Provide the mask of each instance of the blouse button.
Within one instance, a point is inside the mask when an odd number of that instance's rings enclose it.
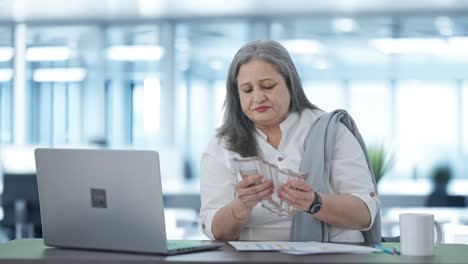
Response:
[[[373,197],[375,197],[375,193],[374,192],[370,192],[370,196]]]
[[[206,228],[205,224],[202,224],[202,229],[205,229]]]
[[[281,157],[278,157],[277,160],[281,162],[281,161],[285,160]]]

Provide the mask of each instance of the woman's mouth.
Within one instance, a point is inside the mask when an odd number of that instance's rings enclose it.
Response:
[[[267,106],[261,106],[256,108],[255,107],[255,111],[262,113],[268,110],[270,108]]]

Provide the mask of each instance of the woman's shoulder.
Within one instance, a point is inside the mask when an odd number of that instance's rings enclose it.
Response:
[[[233,152],[228,149],[226,140],[217,136],[213,136],[210,140],[208,144],[206,149],[202,155],[201,162],[207,164],[223,164],[227,168],[232,168],[233,166],[231,163],[233,157],[239,157],[239,155]]]
[[[298,121],[303,124],[312,124],[319,119],[319,117],[327,113],[327,112],[324,111],[320,109],[308,109],[310,108],[302,110],[299,114],[299,119]]]
[[[312,115],[317,118],[323,115],[329,113],[321,109],[315,108],[317,109],[307,109],[310,113],[310,115]]]
[[[321,117],[326,115],[328,114],[332,114],[332,112],[327,112],[323,110],[319,109],[306,109],[302,111],[301,116],[301,123],[306,123],[313,124],[318,121]],[[344,139],[345,138],[350,139],[348,138],[353,137],[352,133],[351,133],[346,125],[341,122],[337,123],[336,131],[337,131],[336,135],[336,139],[339,141]]]
[[[212,136],[208,143],[207,147],[205,152],[217,152],[221,151],[226,148],[226,143],[224,139],[221,136],[221,138],[217,135],[213,135],[215,136]]]
[[[227,140],[223,137],[219,137],[218,135],[214,135],[210,140],[206,148],[205,153],[206,154],[212,155],[220,157],[227,157],[235,155],[232,151],[229,150]]]

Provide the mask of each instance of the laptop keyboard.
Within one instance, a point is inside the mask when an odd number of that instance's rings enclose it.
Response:
[[[168,239],[167,244],[168,253],[176,253],[174,254],[192,252],[219,248],[223,246],[223,244],[221,243],[213,243],[212,241],[190,240],[169,240]]]
[[[167,246],[168,250],[181,249],[189,249],[196,246],[202,244],[198,241],[187,241],[181,240],[173,241],[169,240],[168,242],[167,240]]]

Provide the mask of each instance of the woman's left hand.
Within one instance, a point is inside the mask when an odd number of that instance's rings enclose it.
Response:
[[[315,194],[313,188],[308,184],[304,182],[289,180],[286,184],[282,185],[278,190],[278,197],[294,207],[297,211],[305,211],[309,210],[310,205],[312,204],[315,198]]]

